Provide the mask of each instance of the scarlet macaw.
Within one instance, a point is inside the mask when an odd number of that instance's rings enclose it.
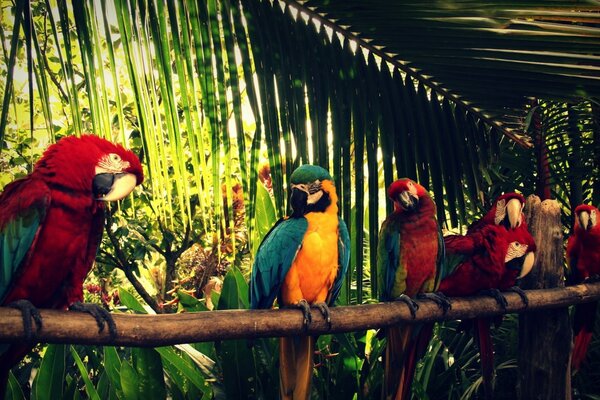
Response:
[[[328,306],[333,305],[340,291],[349,263],[349,234],[344,221],[338,217],[337,195],[333,180],[327,171],[321,167],[312,165],[302,165],[291,174],[291,215],[278,221],[264,238],[255,257],[250,284],[251,309],[270,309],[276,298],[280,307],[296,307],[302,310],[306,328],[311,322],[310,306],[317,307],[330,324]],[[314,340],[310,335],[290,338],[280,338],[280,389],[282,399],[309,399],[313,364]]]
[[[30,174],[7,185],[0,196],[0,305],[16,307],[22,311],[26,334],[29,340],[24,344],[0,345],[0,397],[4,396],[9,371],[32,347],[32,317],[39,331],[42,321],[35,307],[62,309],[68,308],[89,313],[95,317],[101,331],[106,323],[113,336],[116,331],[110,314],[100,306],[83,303],[83,282],[93,263],[101,240],[104,221],[104,202],[122,199],[143,181],[142,167],[136,155],[120,146],[93,135],[88,135],[78,138],[73,136],[64,138],[47,149]]]
[[[580,205],[575,208],[574,228],[573,233],[568,239],[566,255],[571,274],[569,281],[575,283],[581,283],[586,281],[595,280],[600,276],[600,227],[597,220],[599,213],[596,207],[589,205]],[[573,321],[574,325],[574,342],[572,358],[572,370],[578,370],[585,358],[593,334],[597,302],[592,302],[576,305]]]
[[[434,301],[446,311],[450,305],[445,296],[433,293],[437,287],[444,257],[444,249],[441,232],[436,219],[436,207],[425,188],[412,180],[404,178],[393,182],[388,189],[388,196],[393,201],[394,209],[381,226],[377,252],[378,268],[381,290],[380,301],[403,301],[408,305],[414,318],[418,305],[412,298],[419,297],[428,298]],[[425,349],[429,341],[432,324],[395,326],[387,329],[387,340],[385,358],[385,375],[384,390],[386,398],[404,399],[410,397],[410,388],[416,363]]]
[[[534,262],[535,241],[527,229],[521,209],[524,199],[519,194],[509,193],[498,199],[493,207],[483,218],[472,225],[466,236],[454,235],[444,237],[446,252],[446,271],[438,290],[449,296],[469,296],[477,294],[489,294],[504,308],[506,308],[506,300],[500,291],[511,290],[519,293],[526,305],[527,298],[522,290],[515,286],[517,280],[530,272]],[[479,348],[483,383],[486,398],[492,398],[494,362],[489,318],[478,318],[474,321],[476,326],[475,333]]]

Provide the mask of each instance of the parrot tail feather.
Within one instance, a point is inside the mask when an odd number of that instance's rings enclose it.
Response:
[[[490,330],[490,319],[486,318],[478,318],[476,321],[476,332],[477,340],[480,352],[480,359],[482,376],[484,391],[484,398],[488,400],[493,398],[494,370],[494,362],[493,345]]]
[[[300,400],[309,399],[311,392],[311,384],[313,368],[313,358],[315,338],[311,336],[302,336],[300,337],[286,337],[280,338],[280,379],[281,399]]]
[[[578,370],[585,359],[588,347],[592,339],[596,310],[598,302],[578,304],[575,308],[575,313],[573,318],[574,324],[574,343],[572,357],[572,370]]]

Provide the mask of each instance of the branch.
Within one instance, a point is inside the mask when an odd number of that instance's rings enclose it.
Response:
[[[313,311],[313,321],[307,332],[302,328],[302,312],[293,309],[273,310],[234,310],[155,315],[112,314],[119,334],[112,341],[107,332],[100,333],[95,329],[96,323],[91,315],[70,311],[42,310],[43,327],[36,337],[40,342],[149,347],[220,340],[298,335],[309,334],[313,335],[356,331],[372,328],[382,328],[401,323],[429,322],[499,315],[506,313],[520,313],[544,309],[564,307],[574,304],[600,300],[600,282],[555,289],[532,290],[526,291],[529,298],[529,307],[525,308],[517,293],[505,293],[508,304],[506,311],[502,310],[495,300],[489,297],[454,298],[452,302],[452,309],[444,316],[439,308],[431,301],[421,301],[417,316],[413,321],[405,303],[397,302],[335,307],[331,311],[332,326],[329,331],[324,319],[318,311]],[[0,308],[0,342],[21,342],[24,336],[22,317],[20,311],[10,308]]]
[[[112,211],[107,209],[106,218],[105,230],[114,249],[116,261],[115,265],[123,271],[134,288],[143,299],[155,312],[160,313],[161,310],[157,302],[146,290],[133,272],[134,266],[131,262],[128,261],[127,257],[122,249],[118,240],[115,236],[111,229],[112,221]]]

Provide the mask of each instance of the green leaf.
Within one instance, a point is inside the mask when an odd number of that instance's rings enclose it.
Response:
[[[66,349],[64,344],[50,344],[47,347],[39,369],[32,386],[32,399],[38,400],[53,399],[57,399],[62,397],[63,391],[65,372]]]
[[[112,386],[115,390],[118,395],[122,394],[120,375],[121,365],[121,361],[115,347],[110,346],[106,346],[103,348],[104,358],[104,370]]]
[[[9,371],[8,380],[8,385],[6,395],[6,400],[24,400],[25,398],[24,394],[17,380],[11,371]]]
[[[189,360],[189,358],[185,358],[180,355],[171,347],[162,347],[154,349],[160,354],[164,365],[167,370],[176,371],[184,377],[199,390],[203,392],[207,390],[206,385],[202,376],[199,372]],[[183,386],[183,381],[178,381],[182,384],[179,386]],[[170,374],[172,380],[174,374]]]
[[[79,355],[73,346],[70,346],[70,352],[73,357],[78,368],[81,376],[84,382],[86,391],[89,398],[93,400],[101,400],[94,386],[89,377],[89,373],[86,367],[83,363]]]
[[[256,194],[255,217],[255,228],[253,231],[253,235],[252,246],[253,254],[255,254],[260,244],[264,238],[276,221],[276,213],[274,203],[272,197],[262,182],[257,181],[256,186]]]
[[[121,303],[128,307],[130,309],[139,313],[147,314],[147,312],[142,304],[129,292],[122,287],[119,287],[119,296]]]
[[[132,353],[133,365],[138,375],[139,383],[138,393],[141,398],[146,399],[164,399],[166,396],[166,389],[164,379],[162,362],[160,354],[156,350],[147,348],[133,348]]]
[[[121,386],[123,391],[124,400],[137,400],[139,397],[139,378],[137,373],[135,369],[130,365],[128,361],[124,360],[121,366],[120,375]]]

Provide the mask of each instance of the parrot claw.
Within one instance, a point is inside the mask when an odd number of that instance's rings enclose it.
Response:
[[[415,301],[408,296],[404,294],[402,294],[396,298],[395,301],[400,301],[405,303],[408,307],[410,311],[412,318],[415,319],[416,317],[416,311],[418,310],[419,306]]]
[[[329,308],[327,304],[323,302],[313,304],[314,308],[315,307],[320,311],[324,318],[328,326],[328,330],[331,330],[332,325],[331,320],[331,318]]]
[[[421,293],[417,296],[419,300],[420,299],[428,299],[436,303],[437,306],[442,309],[444,315],[448,314],[447,313],[452,307],[450,300],[446,295],[441,292],[432,292],[430,293]]]
[[[509,287],[508,291],[517,293],[521,298],[523,303],[524,303],[525,307],[528,307],[529,303],[529,300],[526,294],[521,288],[517,286],[514,286],[510,288]]]
[[[36,333],[42,329],[42,319],[40,314],[37,308],[28,300],[22,299],[7,304],[7,308],[8,307],[14,308],[20,310],[22,314],[24,330],[25,340],[29,342],[33,341],[34,334],[32,325],[31,320],[33,320],[36,326]]]
[[[110,337],[112,339],[116,338],[117,332],[116,325],[110,313],[104,308],[101,305],[90,303],[75,302],[69,306],[69,310],[74,311],[84,312],[89,314],[94,317],[98,326],[100,334],[102,332],[107,324]]]
[[[308,328],[312,322],[312,315],[310,310],[310,306],[306,300],[305,299],[301,299],[295,306],[292,307],[298,308],[302,311],[303,315],[303,326],[305,330],[308,330]]]
[[[503,310],[506,310],[508,303],[506,299],[498,289],[493,288],[491,289],[483,290],[478,294],[483,295],[485,295],[493,297]]]

